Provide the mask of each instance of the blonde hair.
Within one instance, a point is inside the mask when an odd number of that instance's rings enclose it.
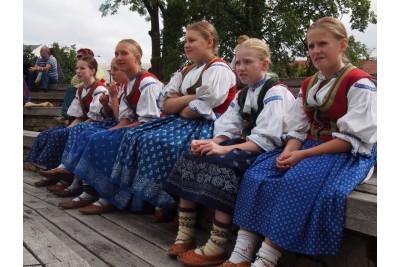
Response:
[[[307,32],[307,36],[311,30],[318,28],[321,28],[331,33],[336,39],[340,41],[344,39],[348,40],[348,37],[346,29],[343,24],[339,19],[332,17],[324,17],[314,22],[309,28]],[[343,63],[348,63],[349,61],[345,54],[343,54],[342,59]]]
[[[142,58],[143,54],[141,47],[138,42],[132,39],[124,39],[118,42],[121,43],[126,43],[130,45],[131,47],[131,51],[132,51],[134,55],[140,55],[141,59]],[[140,66],[141,64],[141,60],[139,62]]]
[[[265,61],[266,59],[271,65],[271,53],[269,48],[267,44],[259,39],[255,38],[250,38],[237,46],[237,51],[241,50],[242,49],[252,49],[256,51],[258,55],[258,57],[261,61]]]
[[[271,53],[269,47],[266,43],[259,39],[255,38],[250,38],[237,46],[237,51],[241,50],[242,49],[252,49],[256,51],[259,59],[263,62],[266,60],[269,64],[270,67],[272,63],[271,60]],[[269,76],[278,78],[278,75],[275,73],[267,71],[267,75]]]
[[[206,21],[201,21],[188,25],[186,28],[187,32],[189,30],[193,30],[199,32],[207,42],[210,38],[213,40],[213,55],[218,56],[219,41],[219,37],[217,32],[214,26],[210,23]]]
[[[249,39],[250,39],[249,36],[245,35],[240,35],[237,39],[237,43],[240,44]]]

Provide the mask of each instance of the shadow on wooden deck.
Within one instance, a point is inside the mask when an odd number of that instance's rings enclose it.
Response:
[[[176,260],[165,255],[167,250],[174,240],[177,229],[167,223],[156,224],[151,222],[151,215],[137,214],[118,211],[101,215],[83,215],[77,209],[65,210],[59,208],[58,203],[67,200],[56,196],[42,188],[35,187],[33,183],[41,178],[37,173],[24,170],[23,200],[24,208],[23,216],[24,232],[24,245],[23,262],[24,266],[94,266],[98,267],[107,266],[136,266],[140,267],[155,266],[183,266]],[[199,239],[204,242],[207,234],[204,230],[199,230]]]

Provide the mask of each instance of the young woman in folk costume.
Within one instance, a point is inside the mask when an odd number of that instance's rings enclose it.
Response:
[[[77,208],[82,207],[80,211],[87,214],[91,214],[102,213],[116,208],[104,199],[96,201],[98,198],[98,193],[89,185],[93,179],[100,179],[105,176],[109,177],[111,172],[114,161],[117,152],[125,132],[135,127],[159,117],[161,113],[157,105],[156,101],[164,85],[152,74],[141,69],[141,65],[142,51],[140,45],[135,41],[131,39],[124,39],[119,42],[115,49],[115,56],[118,68],[125,73],[130,78],[123,88],[123,95],[120,102],[118,115],[119,119],[119,123],[106,131],[102,131],[91,134],[85,143],[85,147],[83,151],[79,153],[80,157],[74,160],[71,164],[65,161],[65,165],[68,170],[74,173],[76,178],[67,190],[73,190],[79,186],[79,179],[83,180],[83,193],[79,196],[69,201],[59,203],[62,208]]]
[[[344,56],[348,43],[346,30],[340,20],[330,17],[325,17],[311,24],[307,34],[307,41],[310,58],[319,72],[304,81],[288,125],[290,129],[286,147],[262,154],[245,173],[238,193],[233,222],[241,226],[234,250],[229,261],[220,266],[249,266],[258,240],[258,233],[265,237],[256,259],[251,266],[275,266],[284,249],[304,254],[335,254],[340,251],[344,222],[345,206],[347,195],[360,183],[371,174],[371,170],[376,162],[376,132],[377,128],[376,109],[376,91],[375,78],[351,65]]]
[[[262,152],[270,151],[283,146],[283,136],[286,131],[286,124],[290,107],[294,105],[295,99],[288,87],[268,75],[267,71],[271,62],[269,47],[261,40],[253,38],[238,45],[236,55],[236,70],[241,82],[248,85],[239,92],[227,111],[215,123],[214,138],[210,140],[192,140],[191,152],[185,152],[181,158],[177,161],[165,185],[164,190],[180,197],[179,214],[179,230],[175,242],[168,251],[168,255],[177,256],[180,262],[189,266],[206,266],[222,263],[227,257],[225,248],[230,236],[234,208],[238,189],[244,172]],[[196,213],[197,203],[215,209],[215,218],[210,237],[205,246],[196,249],[195,235]]]
[[[62,155],[70,130],[81,121],[94,122],[103,120],[100,112],[102,107],[99,99],[103,92],[108,92],[105,84],[95,79],[95,75],[97,70],[97,62],[92,56],[85,56],[77,60],[76,72],[78,77],[84,84],[77,91],[75,98],[68,110],[68,115],[75,117],[72,123],[68,126],[62,126],[43,131],[39,134],[34,143],[28,157],[28,161],[41,169],[46,170],[56,168],[60,163]],[[57,180],[50,180],[45,178],[35,183],[36,186],[47,186],[57,183]]]
[[[60,183],[55,185],[49,186],[46,189],[50,191],[54,191],[56,195],[63,196],[68,196],[79,195],[82,191],[82,187],[80,186],[73,190],[64,190],[70,185],[67,181],[73,179],[73,171],[83,152],[90,136],[96,132],[108,129],[118,124],[119,105],[123,92],[123,85],[129,81],[126,73],[118,69],[116,58],[112,59],[110,73],[114,82],[111,83],[107,93],[103,92],[99,99],[99,100],[103,107],[101,111],[103,117],[103,121],[94,123],[89,123],[83,122],[78,124],[72,128],[66,143],[61,161],[62,162],[57,168],[42,172],[42,175],[50,179],[61,179]]]
[[[207,22],[197,22],[187,27],[186,36],[185,51],[187,58],[195,63],[174,75],[164,89],[159,99],[159,105],[165,113],[170,115],[149,122],[127,132],[122,141],[112,171],[107,173],[107,175],[95,173],[84,176],[86,181],[91,185],[108,201],[112,203],[119,209],[141,210],[145,202],[157,207],[155,221],[161,221],[165,219],[166,210],[171,211],[176,209],[176,201],[161,189],[175,162],[184,151],[190,150],[190,144],[193,139],[208,139],[212,137],[215,119],[226,110],[234,96],[236,84],[235,76],[228,65],[217,57],[218,36],[214,26]]]

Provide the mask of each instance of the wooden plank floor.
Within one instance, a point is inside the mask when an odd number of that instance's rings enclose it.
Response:
[[[24,266],[131,266],[147,267],[154,266],[182,266],[178,261],[167,256],[166,252],[168,248],[174,241],[176,229],[167,223],[156,224],[151,222],[151,215],[137,214],[118,211],[102,215],[83,215],[77,210],[63,210],[58,207],[58,203],[67,200],[53,195],[42,188],[34,187],[33,183],[41,178],[37,173],[24,170],[24,196],[23,200],[24,208],[23,222],[24,230],[24,245],[23,262]],[[207,234],[204,230],[200,230],[198,236],[204,242]]]
[[[151,215],[137,214],[118,211],[101,215],[83,215],[77,209],[65,210],[59,208],[58,203],[70,199],[57,197],[43,188],[37,188],[32,184],[42,178],[37,173],[24,170],[23,201],[24,206],[23,221],[24,232],[23,243],[23,266],[30,266],[131,266],[147,267],[152,266],[182,266],[178,261],[167,256],[166,251],[174,241],[177,229],[166,223],[156,224],[151,222]],[[371,234],[376,237],[376,196],[377,181],[376,173],[371,179],[358,187],[348,198],[346,213],[346,228]],[[204,244],[210,234],[205,230],[197,230],[197,239],[200,244]],[[235,240],[234,235],[228,247],[228,256],[232,252]],[[365,224],[366,219],[369,223]]]

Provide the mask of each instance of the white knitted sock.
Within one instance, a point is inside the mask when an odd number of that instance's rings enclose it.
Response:
[[[80,201],[82,199],[86,200],[90,199],[94,199],[95,197],[96,196],[86,193],[88,192],[83,192],[82,194],[72,200],[77,202]]]
[[[110,202],[103,198],[98,199],[94,204],[93,202],[93,205],[100,206],[105,206],[111,204]]]
[[[253,267],[275,267],[277,264],[278,259],[280,258],[282,254],[277,250],[263,242],[261,247],[257,255],[256,261],[250,266]]]
[[[234,250],[233,251],[230,258],[229,257],[229,262],[235,263],[236,264],[242,262],[252,262],[252,261],[257,244],[259,241],[259,237],[257,234],[244,230],[239,230]]]
[[[54,168],[57,169],[66,169],[64,164],[61,163],[58,167]]]
[[[79,188],[81,185],[79,183],[80,179],[76,177],[74,177],[74,179],[72,183],[67,189],[70,190]]]

